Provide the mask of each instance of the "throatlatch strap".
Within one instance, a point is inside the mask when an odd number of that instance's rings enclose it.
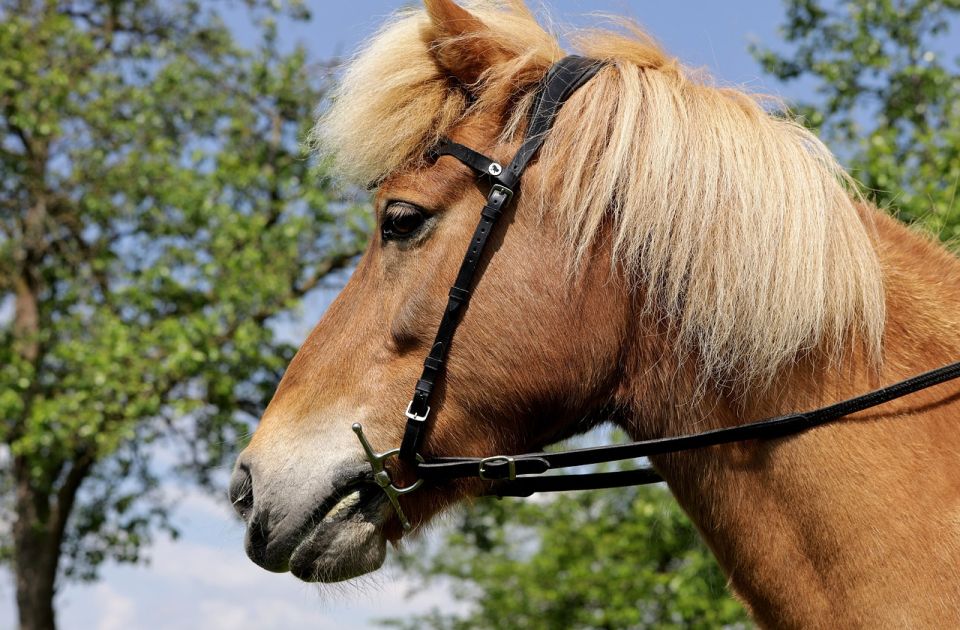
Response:
[[[569,56],[555,64],[548,73],[537,95],[523,143],[507,168],[503,169],[493,160],[455,142],[443,141],[434,154],[452,156],[479,173],[488,175],[494,183],[481,212],[480,220],[449,296],[449,300],[432,347],[424,363],[424,368],[406,413],[407,422],[399,456],[402,460],[419,467],[417,459],[430,409],[430,401],[434,386],[441,374],[455,330],[468,303],[476,270],[494,226],[512,199],[525,169],[543,143],[547,133],[552,127],[562,104],[580,87],[592,78],[602,66],[601,62],[576,56]]]

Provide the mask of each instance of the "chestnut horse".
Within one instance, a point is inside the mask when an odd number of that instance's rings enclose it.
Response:
[[[605,62],[598,74],[568,101],[496,234],[438,385],[423,455],[488,456],[532,451],[596,425],[605,411],[636,440],[689,433],[829,404],[960,358],[960,262],[943,248],[866,204],[825,147],[799,124],[768,112],[757,97],[708,84],[629,26],[626,33],[594,31],[572,40],[583,55]],[[404,535],[396,514],[369,479],[370,467],[350,425],[360,421],[378,450],[400,445],[408,402],[487,188],[455,159],[426,157],[443,135],[504,161],[517,151],[537,84],[564,52],[519,1],[456,4],[451,0],[426,0],[426,9],[396,15],[352,62],[312,138],[347,178],[376,185],[377,231],[351,279],[293,360],[233,476],[231,496],[248,525],[247,552],[260,566],[311,581],[341,581],[379,568],[386,544]],[[940,627],[960,625],[960,388],[948,383],[789,438],[720,446],[652,460],[715,554],[738,595],[761,625],[783,627]],[[415,528],[455,502],[483,493],[486,481],[474,480],[422,487],[401,501]],[[399,485],[413,483],[411,469],[391,459],[391,473]]]

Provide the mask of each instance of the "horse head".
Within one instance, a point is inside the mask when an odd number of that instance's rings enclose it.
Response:
[[[768,115],[753,97],[696,82],[677,62],[643,37],[607,33],[586,38],[579,44],[584,55],[605,63],[594,78],[568,100],[492,237],[436,390],[421,454],[427,457],[508,455],[535,450],[596,425],[605,409],[635,436],[656,436],[674,430],[700,407],[716,409],[731,382],[763,385],[789,359],[858,328],[872,348],[884,321],[880,277],[869,237],[832,157],[813,136],[787,120]],[[322,116],[313,139],[346,178],[375,185],[376,231],[350,280],[295,356],[249,445],[238,459],[230,493],[247,526],[246,552],[260,566],[311,581],[338,581],[375,570],[384,562],[386,542],[399,540],[405,532],[397,515],[372,479],[367,457],[351,426],[359,422],[372,446],[384,452],[401,444],[405,412],[490,186],[459,161],[432,151],[446,137],[506,164],[521,145],[536,89],[563,51],[522,5],[478,4],[468,11],[450,0],[426,0],[426,11],[405,12],[385,27],[349,65],[330,107]],[[484,493],[486,481],[472,480],[422,487],[399,500],[414,529],[457,501]],[[412,466],[392,458],[386,464],[394,485],[410,488],[417,480]]]

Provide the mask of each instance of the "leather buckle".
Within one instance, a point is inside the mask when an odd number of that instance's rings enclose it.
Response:
[[[413,400],[411,400],[405,412],[405,416],[411,421],[422,422],[426,420],[430,413],[431,408],[428,405],[423,415],[418,415],[411,411],[413,404]]]
[[[514,457],[506,456],[493,456],[482,459],[479,464],[479,475],[480,479],[491,481],[506,480],[512,481],[516,479],[516,462]],[[487,465],[493,465],[495,464],[499,465],[508,464],[508,475],[506,478],[500,477],[491,477],[487,476]]]
[[[509,204],[514,194],[514,192],[509,188],[496,182],[492,187],[487,199],[490,204],[494,203],[494,195],[498,193],[502,194],[505,199],[497,206],[501,208]]]

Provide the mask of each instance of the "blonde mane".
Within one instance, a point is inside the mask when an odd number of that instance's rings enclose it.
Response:
[[[681,351],[695,355],[705,375],[738,382],[763,383],[805,351],[823,348],[834,354],[855,338],[874,359],[879,359],[885,318],[883,278],[868,224],[870,212],[858,212],[856,186],[817,137],[789,118],[766,112],[761,99],[735,89],[715,87],[681,65],[635,28],[628,33],[593,31],[572,36],[579,53],[608,62],[606,67],[568,102],[524,183],[525,193],[560,227],[573,267],[587,263],[600,237],[612,239],[613,263],[678,334]],[[473,112],[520,97],[501,139],[512,140],[525,124],[530,88],[563,53],[558,43],[519,2],[462,3],[492,29],[481,34],[512,54],[510,60],[489,69],[473,89],[475,100],[440,70],[432,51],[439,37],[424,11],[401,12],[349,63],[329,109],[322,115],[311,137],[314,147],[333,156],[336,171],[359,183],[375,182],[419,159],[439,138]]]

